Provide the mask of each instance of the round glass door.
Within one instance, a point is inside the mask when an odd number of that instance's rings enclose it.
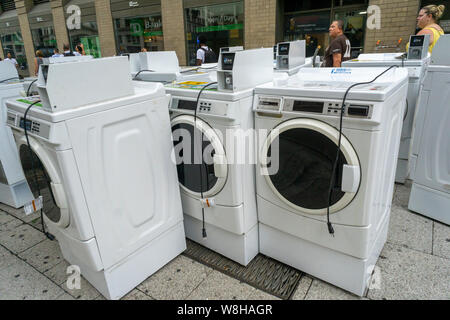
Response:
[[[34,198],[38,198],[39,194],[38,188],[40,189],[40,193],[43,197],[43,212],[49,220],[56,224],[60,223],[61,217],[61,211],[57,205],[51,188],[49,175],[43,164],[35,153],[31,150],[31,156],[28,146],[24,145],[21,145],[19,151],[20,159],[25,176],[29,186],[33,194]]]
[[[261,157],[262,162],[272,166],[277,162],[276,170],[262,167],[267,182],[272,189],[285,203],[301,212],[311,214],[326,214],[330,181],[337,150],[338,136],[338,130],[320,121],[309,119],[294,119],[283,123],[273,130],[263,146]],[[330,212],[333,213],[347,206],[353,199],[356,193],[342,191],[343,170],[344,166],[359,167],[359,161],[353,147],[343,135],[341,145],[342,145],[335,177],[335,184],[332,191]]]
[[[216,195],[222,189],[225,184],[227,175],[227,164],[224,149],[219,138],[212,128],[205,122],[197,118],[197,123],[192,115],[183,115],[172,119],[172,130],[179,182],[183,190],[192,195],[200,197],[202,192],[204,197],[210,197]]]
[[[64,188],[58,174],[54,163],[45,149],[33,137],[29,137],[31,152],[24,136],[18,139],[18,147],[20,159],[24,173],[29,186],[35,198],[39,197],[39,190],[43,200],[43,214],[47,219],[46,223],[55,227],[62,228],[68,227],[70,223],[70,216]]]

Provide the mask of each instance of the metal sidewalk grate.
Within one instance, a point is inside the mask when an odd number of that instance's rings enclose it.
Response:
[[[183,254],[188,257],[243,282],[282,299],[289,299],[295,291],[303,273],[291,267],[263,255],[259,254],[245,267],[213,251],[187,239],[187,249]]]

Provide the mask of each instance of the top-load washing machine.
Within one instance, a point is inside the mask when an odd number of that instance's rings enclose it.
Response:
[[[358,295],[363,295],[372,271],[386,239],[394,186],[394,181],[407,89],[407,71],[403,69],[391,69],[373,83],[357,86],[350,90],[346,100],[342,121],[342,132],[339,155],[330,198],[329,193],[334,163],[338,154],[340,119],[344,94],[349,87],[356,83],[370,81],[387,69],[381,68],[333,69],[329,68],[316,69],[305,68],[282,85],[270,83],[255,88],[254,110],[255,114],[255,127],[258,132],[258,163],[256,167],[256,178],[260,244],[260,252]],[[328,229],[327,208],[332,229]]]
[[[449,53],[450,47],[450,35],[444,35],[439,40],[434,48],[427,74],[425,78],[417,106],[417,110],[414,126],[411,153],[411,178],[413,182],[408,207],[409,209],[450,225],[450,136],[449,132],[450,124],[450,110],[449,106],[450,96],[450,57]]]
[[[0,202],[16,208],[22,207],[25,204],[33,199],[33,197],[27,183],[21,167],[16,147],[11,129],[6,124],[6,110],[5,101],[10,98],[15,97],[19,97],[24,88],[24,84],[20,82],[17,71],[14,65],[8,61],[0,61]]]
[[[418,96],[431,58],[426,55],[422,58],[418,59],[416,57],[412,59],[401,53],[382,53],[380,54],[362,54],[356,59],[343,62],[342,66],[354,68],[357,67],[384,67],[395,66],[407,68],[409,82],[408,86],[407,107],[405,111],[400,148],[399,153],[399,157],[396,174],[396,182],[400,183],[404,183],[409,176],[409,153],[411,145],[413,123],[415,115]],[[423,45],[424,50],[427,50],[428,44],[424,40]]]
[[[7,101],[7,123],[13,129],[24,171],[36,197],[40,194],[44,197],[44,219],[49,231],[57,238],[64,257],[70,264],[79,266],[83,276],[107,298],[112,299],[120,298],[183,251],[186,247],[180,196],[175,164],[172,160],[173,147],[167,106],[169,98],[161,84],[136,82],[131,81],[129,65],[126,57],[114,57],[81,62],[75,62],[41,65],[38,83],[40,96],[26,99],[14,99]]]
[[[170,111],[183,210],[186,236],[190,239],[223,255],[243,265],[247,265],[258,253],[258,238],[254,167],[255,162],[251,157],[254,146],[253,117],[252,109],[254,85],[271,81],[273,76],[272,49],[256,49],[236,52],[222,52],[219,59],[219,68],[217,72],[218,85],[210,81],[184,81],[166,85],[166,91],[171,94]]]
[[[129,54],[129,58],[131,73],[133,79],[142,81],[168,83],[175,81],[192,80],[203,77],[204,75],[217,70],[217,64],[210,64],[199,67],[190,67],[180,68],[178,59],[175,51],[157,51],[153,52],[145,52]]]

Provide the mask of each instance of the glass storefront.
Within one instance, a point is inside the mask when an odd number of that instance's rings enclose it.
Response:
[[[207,39],[207,45],[218,55],[221,47],[236,46],[244,46],[244,5],[243,1],[236,2],[198,7],[185,8],[186,37],[187,43],[187,57],[188,65],[196,65],[196,53],[198,49],[197,39],[200,35],[204,35]]]
[[[115,30],[116,46],[117,54],[140,52],[143,48],[149,51],[164,51],[164,42],[162,21],[161,8],[161,0],[134,1],[118,0],[111,0],[111,8]]]
[[[82,0],[73,0],[68,2],[64,8],[67,19],[75,23],[68,23],[67,30],[68,28],[69,43],[71,50],[75,51],[76,46],[82,44],[86,55],[91,55],[96,58],[101,57],[101,49],[98,31],[94,1]],[[76,20],[72,20],[69,18],[76,13],[76,8],[78,8],[80,13],[79,22],[77,25]]]
[[[49,57],[54,54],[54,50],[57,46],[53,23],[53,17],[51,13],[50,2],[36,4],[29,13],[28,17],[34,48],[35,51],[40,50],[44,55],[44,57]]]
[[[85,22],[81,24],[81,28],[77,29],[69,30],[69,38],[71,49],[75,51],[76,46],[82,44],[86,55],[91,55],[95,58],[101,57],[100,42],[98,34],[98,30],[96,20],[91,22]]]
[[[119,54],[126,53],[133,53],[140,52],[144,47],[148,51],[164,51],[164,46],[162,24],[162,18],[160,13],[147,16],[148,17],[121,18],[115,19],[115,29],[117,50]]]
[[[10,10],[12,11],[7,11],[0,15],[0,39],[4,55],[6,57],[8,53],[11,53],[12,57],[16,59],[19,65],[19,69],[18,71],[21,76],[29,76],[28,65],[24,45],[24,43],[20,29],[20,27],[15,10]]]
[[[37,28],[31,30],[35,50],[41,50],[45,57],[49,57],[53,55],[54,50],[57,46],[53,27],[47,27]]]
[[[326,48],[329,44],[329,36],[328,32],[330,24],[333,20],[344,20],[344,33],[349,39],[352,45],[352,56],[358,56],[364,45],[365,24],[367,15],[366,11],[368,0],[311,0],[295,2],[284,0],[284,41],[302,40],[306,40],[306,56],[312,56],[319,44],[321,48],[318,54],[323,55]]]

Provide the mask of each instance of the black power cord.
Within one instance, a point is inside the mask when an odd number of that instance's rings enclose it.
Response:
[[[153,70],[141,70],[134,76],[133,80],[136,80],[139,75],[144,72],[157,72]]]
[[[39,79],[36,79],[32,81],[29,86],[27,90],[26,96],[28,96],[26,97],[30,96],[30,92],[32,85]]]
[[[42,101],[38,100],[34,102],[26,109],[26,110],[24,114],[24,131],[27,143],[31,165],[32,170],[34,174],[34,181],[36,185],[38,192],[38,197],[42,196],[41,195],[41,192],[37,175],[36,169],[34,165],[34,161],[33,152],[29,141],[27,125],[27,115],[30,109],[35,105]],[[41,207],[40,212],[42,227],[42,231],[46,236],[49,240],[54,240],[55,238],[53,235],[46,231],[43,216],[43,210]],[[31,123],[30,128],[31,130],[32,125],[32,121],[29,123]],[[47,180],[47,178],[44,173],[44,176]],[[53,200],[55,202],[54,197]],[[51,187],[50,190],[51,192]],[[53,193],[52,196],[53,198]]]
[[[17,79],[21,79],[18,77],[13,77],[11,78],[5,79],[0,81],[0,83],[1,83],[12,80]]]
[[[327,219],[328,232],[332,235],[334,235],[334,229],[330,221],[330,210],[332,198],[332,193],[335,182],[335,178],[337,167],[339,160],[341,151],[342,131],[343,123],[343,119],[345,111],[345,103],[350,90],[357,86],[370,84],[376,81],[377,79],[390,70],[397,67],[395,65],[388,68],[380,74],[376,76],[373,80],[366,82],[355,83],[348,88],[345,93],[342,102],[340,117],[339,130],[339,135],[337,151],[336,157],[334,162],[333,169],[331,175],[329,188],[328,193]]]
[[[201,141],[200,139],[201,146],[201,156],[200,177],[200,188],[201,200],[202,202],[204,197],[203,192],[203,168],[204,164],[203,157],[203,132],[201,129]],[[197,127],[197,113],[199,106],[200,97],[204,90],[209,87],[215,84],[217,84],[217,82],[211,82],[203,87],[200,91],[197,97],[196,104],[196,108],[194,112],[194,131]],[[202,237],[207,239],[207,235],[205,225],[205,211],[203,201],[202,204]],[[207,183],[209,183],[208,180],[208,173],[206,168],[206,175]],[[195,130],[194,132],[194,137],[195,135]]]

